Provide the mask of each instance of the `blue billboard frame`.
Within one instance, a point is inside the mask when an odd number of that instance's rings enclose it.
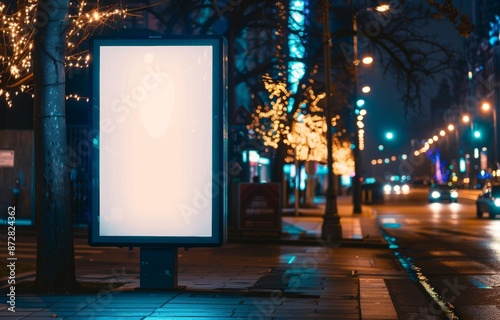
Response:
[[[145,37],[96,37],[91,40],[90,52],[92,57],[91,64],[92,96],[92,131],[98,133],[94,138],[91,156],[92,179],[90,199],[91,207],[91,213],[89,218],[88,241],[91,246],[136,246],[187,247],[220,246],[226,242],[227,232],[227,109],[227,42],[222,36],[147,36]],[[102,132],[100,115],[101,103],[101,88],[100,84],[101,74],[101,48],[112,46],[143,46],[182,47],[197,46],[211,47],[212,53],[212,145],[211,191],[211,235],[199,235],[195,234],[182,236],[172,235],[153,236],[147,235],[104,235],[100,233],[101,219],[100,204],[101,200],[100,143],[100,136]],[[140,219],[141,212],[137,212],[137,219]]]

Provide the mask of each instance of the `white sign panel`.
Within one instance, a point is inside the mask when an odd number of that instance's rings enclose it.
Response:
[[[224,181],[223,122],[225,103],[224,66],[222,38],[196,39],[156,39],[112,39],[93,40],[93,74],[95,101],[94,124],[99,127],[98,148],[98,160],[94,158],[94,172],[98,173],[99,184],[93,195],[92,243],[163,243],[180,245],[191,244],[221,244],[224,231]]]

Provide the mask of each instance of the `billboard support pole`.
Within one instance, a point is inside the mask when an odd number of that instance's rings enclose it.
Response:
[[[140,251],[140,290],[176,290],[184,288],[178,286],[178,247],[155,247],[141,246]]]

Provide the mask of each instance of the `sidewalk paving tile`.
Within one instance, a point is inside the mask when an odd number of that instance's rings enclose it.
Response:
[[[384,279],[362,278],[360,280],[360,294],[361,314],[363,319],[378,319],[387,320],[398,319],[398,316],[394,307]]]

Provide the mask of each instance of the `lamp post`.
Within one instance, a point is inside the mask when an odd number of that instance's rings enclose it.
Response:
[[[488,111],[492,109],[493,120],[493,124],[494,134],[493,132],[494,138],[494,165],[496,166],[495,170],[499,169],[498,168],[497,163],[498,163],[497,148],[497,122],[496,107],[494,106],[492,107],[490,103],[484,101],[481,107],[484,111]]]
[[[470,148],[467,167],[466,172],[467,177],[469,180],[468,185],[469,183],[469,189],[471,188],[473,181],[473,167],[474,163],[473,158],[473,124],[471,119],[469,115],[463,115],[462,120],[463,124],[469,124],[470,132],[468,139],[470,142]],[[467,162],[467,157],[466,160]]]
[[[361,180],[362,176],[361,163],[361,155],[359,145],[359,127],[357,123],[355,111],[358,93],[358,72],[357,67],[361,62],[358,57],[357,13],[353,11],[352,18],[353,42],[353,75],[354,79],[353,98],[354,101],[352,105],[353,110],[355,134],[354,139],[354,147],[353,151],[354,163],[354,175],[352,185],[352,191],[353,213],[356,214],[362,213],[361,198]],[[369,8],[366,10],[371,11],[384,12],[390,9],[389,5],[380,5],[373,8]],[[371,64],[374,58],[370,57],[362,60],[364,64]]]
[[[445,130],[440,130],[439,135],[441,138],[437,137],[440,139],[444,138],[444,146],[441,146],[441,160],[448,159],[448,156],[449,158],[451,153],[450,150],[450,145],[449,136],[447,135],[446,134]]]
[[[475,189],[477,185],[477,176],[479,165],[479,157],[480,157],[477,146],[480,139],[482,135],[480,130],[474,128],[474,121],[466,114],[462,119],[464,123],[470,123],[470,137],[469,137],[471,144],[470,156],[471,166],[470,180],[473,185],[473,189]]]
[[[360,182],[361,174],[361,156],[359,148],[359,127],[357,126],[357,122],[355,119],[354,123],[355,129],[353,156],[354,156],[354,169],[355,169],[352,186],[353,213],[362,213],[361,200],[361,180]],[[358,84],[358,80],[357,67],[359,63],[358,54],[357,22],[357,15],[355,12],[352,17],[353,39],[353,67],[354,85],[353,92],[354,102],[352,105],[354,119],[357,99]]]
[[[496,172],[495,177],[497,177],[496,179],[498,179],[497,174],[498,172],[498,152],[497,147],[498,149],[498,145],[497,138],[498,140],[497,125],[497,120],[496,105],[494,105],[493,108],[493,113],[494,133],[494,169]]]
[[[456,126],[452,124],[448,124],[447,128],[449,132],[453,132],[454,136],[454,140],[455,148],[450,149],[451,151],[452,156],[451,157],[451,161],[455,160],[455,164],[454,169],[457,170],[456,168],[459,168],[460,160],[460,147],[458,130],[459,130],[458,126]],[[457,173],[457,177],[461,178],[460,177],[460,170],[458,169]]]
[[[323,216],[322,233],[322,239],[327,240],[340,240],[342,237],[342,231],[338,212],[336,194],[333,175],[333,156],[332,151],[333,147],[332,126],[332,113],[331,84],[330,37],[329,14],[329,0],[324,0],[323,21],[323,34],[324,40],[323,44],[324,48],[325,70],[325,82],[326,104],[325,108],[327,129],[326,135],[327,143],[327,185],[325,211]]]
[[[498,153],[497,151],[498,145],[497,138],[498,140],[497,123],[497,116],[496,107],[497,106],[493,107],[493,114],[494,132],[494,160],[495,166],[498,166]],[[496,167],[495,169],[497,169]]]
[[[456,126],[452,124],[449,124],[447,127],[448,131],[453,132],[454,132],[455,138],[455,142],[457,150],[456,149],[458,157],[460,156],[459,136],[458,133],[458,127],[454,127]]]

